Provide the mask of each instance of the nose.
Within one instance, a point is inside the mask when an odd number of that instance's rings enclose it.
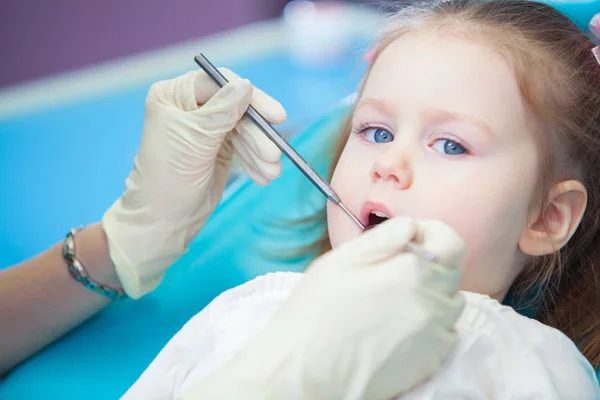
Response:
[[[370,174],[373,182],[382,181],[388,181],[400,190],[406,190],[412,185],[413,175],[410,157],[407,152],[394,146],[390,146],[388,150],[380,154],[375,161]]]

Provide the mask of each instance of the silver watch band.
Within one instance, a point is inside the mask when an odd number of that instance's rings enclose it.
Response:
[[[88,289],[104,296],[112,300],[117,300],[124,299],[128,297],[122,289],[113,289],[107,286],[95,282],[91,280],[83,264],[76,258],[74,236],[83,229],[81,227],[71,229],[65,238],[63,248],[63,257],[67,263],[70,275],[78,282]]]

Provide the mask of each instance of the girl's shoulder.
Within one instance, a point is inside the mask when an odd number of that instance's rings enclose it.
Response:
[[[523,316],[510,307],[502,304],[486,295],[469,292],[461,292],[465,300],[465,309],[456,325],[457,331],[465,334],[474,333],[487,336],[497,341],[515,346],[522,345],[534,346],[539,345],[545,345],[549,343],[559,343],[579,353],[576,347],[568,337],[558,330],[533,319]]]
[[[461,376],[465,385],[468,381],[479,390],[485,390],[492,394],[491,398],[531,398],[560,399],[564,398],[591,399],[599,399],[598,383],[594,369],[572,341],[560,331],[517,313],[514,309],[503,305],[488,296],[467,292],[461,292],[465,299],[465,309],[455,326],[458,336],[458,343],[449,363],[439,377],[440,381],[456,382]]]

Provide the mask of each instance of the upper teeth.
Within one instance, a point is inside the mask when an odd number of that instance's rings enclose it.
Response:
[[[374,211],[371,213],[379,217],[385,218],[389,218],[389,217],[386,213],[379,211]]]

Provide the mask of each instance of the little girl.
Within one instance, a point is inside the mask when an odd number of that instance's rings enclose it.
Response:
[[[397,215],[439,220],[453,227],[467,244],[460,287],[467,305],[455,327],[460,339],[450,360],[433,379],[411,392],[406,398],[503,398],[578,399],[597,398],[599,386],[593,370],[600,365],[600,278],[600,67],[592,52],[594,44],[567,19],[549,6],[533,2],[452,0],[405,7],[393,14],[376,44],[374,55],[353,110],[338,138],[331,177],[332,186],[352,212],[371,225]],[[186,384],[186,380],[210,373],[213,360],[231,351],[232,342],[243,343],[251,337],[257,319],[267,320],[299,280],[301,274],[281,273],[260,277],[217,298],[209,307],[221,315],[214,324],[193,323],[209,311],[204,310],[180,331],[126,395],[132,398],[159,398],[167,392],[173,398]],[[328,234],[323,251],[334,248],[361,233],[337,207],[329,206],[327,213]],[[173,357],[172,348],[189,348],[190,357]],[[533,314],[532,320],[514,310]]]

